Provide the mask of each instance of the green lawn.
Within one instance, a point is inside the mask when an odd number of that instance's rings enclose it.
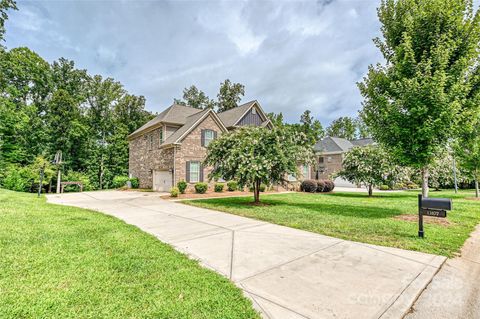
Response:
[[[417,215],[417,192],[409,192],[375,193],[373,198],[369,198],[366,193],[351,193],[343,192],[328,194],[293,193],[285,194],[261,195],[261,200],[267,206],[256,206],[248,205],[253,199],[249,197],[223,198],[188,201],[184,201],[185,204],[214,209],[234,214],[253,218],[287,226],[349,240],[438,254],[450,257],[458,251],[480,220],[480,202],[463,199],[467,197],[474,197],[473,192],[461,191],[458,195],[451,191],[430,192],[430,197],[448,197],[453,198],[453,210],[449,212],[447,219],[450,225],[425,224],[425,239],[417,238],[418,228],[418,222],[399,220],[393,217],[404,214]]]
[[[37,199],[35,195],[0,190],[0,318],[178,318],[259,318],[250,303],[229,280],[204,268],[155,238],[115,218],[84,209],[47,204],[44,198]]]

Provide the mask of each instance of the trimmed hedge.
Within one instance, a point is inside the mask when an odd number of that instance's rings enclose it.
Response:
[[[170,196],[173,197],[178,197],[179,191],[178,187],[172,187],[170,191]]]
[[[303,180],[301,184],[301,188],[304,192],[308,192],[313,193],[317,191],[317,181],[315,180]]]
[[[135,177],[131,178],[129,180],[131,183],[131,187],[135,189],[139,188],[139,179]]]
[[[113,188],[121,188],[125,186],[126,186],[127,181],[129,181],[129,177],[127,176],[116,176],[113,178],[112,185],[113,183]]]
[[[323,180],[318,180],[317,183],[317,192],[323,192],[325,188],[325,181]]]
[[[234,191],[238,190],[238,183],[235,181],[231,181],[227,182],[227,187],[228,191]]]
[[[181,194],[185,194],[186,189],[188,185],[186,181],[182,180],[177,183],[177,186]]]
[[[325,180],[324,183],[325,181],[325,186],[323,190],[323,192],[329,192],[333,191],[333,190],[335,186],[333,181],[329,180]]]
[[[216,183],[214,186],[214,191],[217,192],[223,192],[224,188],[225,185],[222,183]]]
[[[196,192],[197,193],[202,194],[206,193],[206,192],[208,188],[208,184],[203,182],[197,182],[194,187]]]

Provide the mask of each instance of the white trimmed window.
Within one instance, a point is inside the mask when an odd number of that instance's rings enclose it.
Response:
[[[189,162],[189,182],[191,183],[195,183],[200,181],[200,162]]]
[[[310,166],[308,165],[303,165],[302,167],[302,171],[303,179],[309,179],[310,177]]]
[[[159,129],[159,147],[163,142],[164,140],[163,127]]]
[[[210,142],[212,142],[215,138],[215,131],[211,130],[204,130],[203,133],[203,146],[206,147],[208,146]]]

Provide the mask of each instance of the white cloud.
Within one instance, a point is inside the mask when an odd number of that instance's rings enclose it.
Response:
[[[213,98],[217,95],[219,83],[227,78],[246,85],[245,100],[258,99],[267,112],[283,112],[289,121],[297,121],[301,113],[307,108],[325,124],[340,115],[356,115],[362,100],[355,83],[366,73],[369,64],[379,62],[381,57],[371,40],[379,34],[375,1],[280,1],[218,2],[214,1],[110,2],[54,2],[46,0],[31,2],[18,2],[19,12],[11,12],[7,22],[6,47],[28,46],[49,61],[64,57],[74,60],[79,68],[86,68],[90,73],[113,77],[123,83],[131,94],[146,95],[148,108],[153,111],[160,111],[171,103],[173,98],[181,96],[183,88],[194,84]]]

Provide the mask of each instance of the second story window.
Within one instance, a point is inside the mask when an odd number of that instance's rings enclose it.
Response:
[[[159,133],[159,146],[163,143],[164,139],[163,130],[163,128],[160,128]]]
[[[154,139],[153,138],[153,134],[150,134],[148,137],[148,149],[151,150],[153,149],[153,143]]]
[[[207,147],[216,137],[216,132],[212,130],[202,130],[202,142],[202,146]]]

